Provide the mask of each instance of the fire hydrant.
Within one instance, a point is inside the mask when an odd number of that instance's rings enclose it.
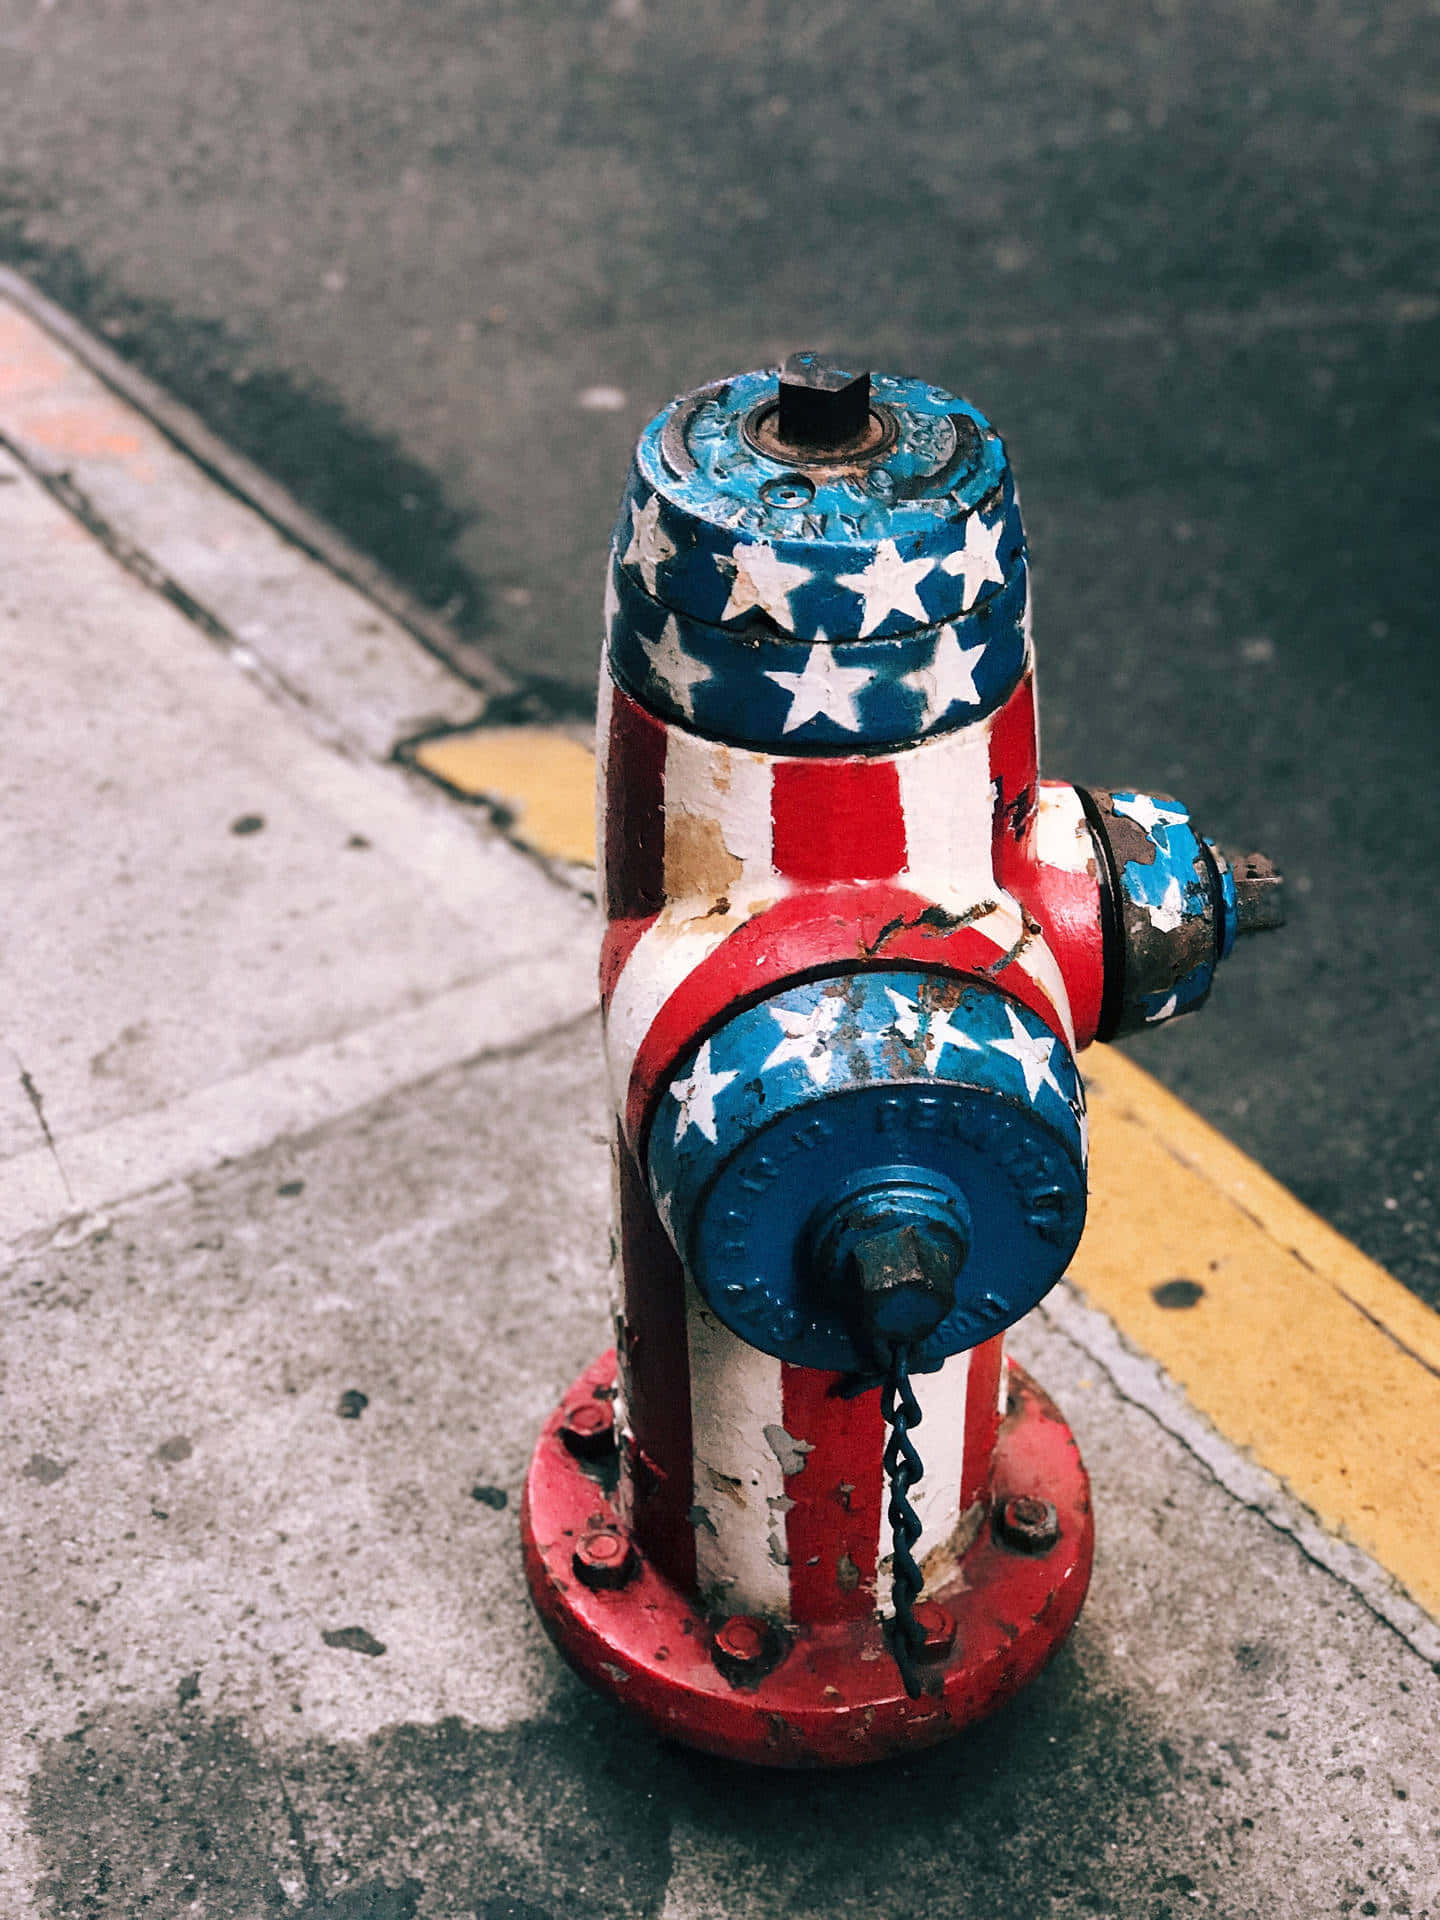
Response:
[[[1262,855],[1231,862],[1173,799],[1038,780],[1029,572],[1014,482],[1000,438],[973,405],[920,380],[850,372],[800,354],[676,399],[640,436],[611,551],[599,728],[604,1036],[615,1115],[616,1349],[587,1368],[543,1431],[528,1477],[523,1528],[529,1586],[551,1636],[578,1671],[667,1734],[713,1752],[776,1765],[853,1764],[938,1741],[997,1706],[1039,1671],[1076,1621],[1091,1571],[1093,1532],[1087,1477],[1062,1414],[1002,1348],[1004,1334],[1065,1272],[1085,1221],[1087,1134],[1079,1049],[1198,1007],[1239,932],[1280,924],[1280,879]]]

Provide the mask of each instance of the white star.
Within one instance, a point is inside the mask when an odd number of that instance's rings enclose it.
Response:
[[[789,604],[789,594],[812,579],[812,571],[807,567],[781,561],[770,544],[763,542],[742,542],[736,546],[731,556],[717,556],[716,567],[733,578],[728,601],[720,617],[722,622],[734,619],[758,606],[787,631],[793,631],[794,619]]]
[[[803,672],[768,670],[765,676],[790,691],[791,705],[781,731],[788,734],[821,714],[848,731],[857,731],[860,724],[856,703],[859,692],[869,684],[874,675],[871,668],[845,667],[822,631],[817,630],[817,644],[810,647]]]
[[[653,640],[641,638],[651,672],[663,686],[675,704],[689,719],[694,720],[694,688],[715,678],[712,669],[686,652],[681,644],[678,626],[674,615],[668,615],[659,638]]]
[[[837,584],[858,593],[866,602],[858,634],[863,638],[875,631],[893,612],[905,613],[925,623],[929,617],[918,596],[917,585],[934,567],[935,561],[927,556],[908,561],[902,559],[893,539],[879,543],[874,557],[860,574],[837,576]]]
[[[896,1017],[891,1024],[900,1037],[909,1044],[913,1044],[919,1034],[921,1022],[921,1010],[918,1003],[894,989],[886,987],[885,991],[896,1008]]]
[[[1003,584],[1004,573],[998,559],[997,549],[1005,524],[1004,515],[988,528],[977,512],[967,520],[963,547],[947,555],[940,563],[942,570],[953,576],[963,576],[962,611],[967,611],[974,605],[982,586],[988,581]]]
[[[1156,929],[1166,933],[1176,930],[1185,918],[1184,903],[1178,877],[1171,875],[1161,902],[1157,904],[1146,904],[1146,911]]]
[[[1018,1019],[1013,1008],[1007,1003],[1004,1009],[1011,1028],[1011,1039],[992,1041],[993,1048],[1015,1059],[1021,1067],[1024,1076],[1027,1094],[1033,1101],[1042,1085],[1048,1084],[1063,1101],[1066,1097],[1052,1071],[1053,1052],[1056,1042],[1048,1035],[1042,1038],[1034,1037]]]
[[[1151,795],[1135,794],[1129,799],[1113,798],[1113,812],[1136,821],[1149,835],[1158,826],[1184,823],[1189,817],[1183,808],[1169,808],[1157,803]]]
[[[711,1042],[707,1040],[697,1054],[693,1071],[686,1079],[673,1082],[670,1090],[679,1104],[674,1143],[678,1146],[690,1128],[696,1128],[713,1144],[717,1139],[715,1101],[718,1094],[739,1076],[736,1070],[718,1073],[712,1069],[710,1057]]]
[[[912,1045],[919,1039],[922,1021],[927,1023],[924,1036],[925,1062],[927,1071],[935,1066],[947,1044],[974,1051],[983,1051],[981,1044],[952,1024],[959,1010],[924,1009],[915,1001],[888,986],[885,990],[896,1010],[896,1017],[891,1025],[906,1043]]]
[[[624,564],[637,564],[647,591],[654,595],[657,589],[657,571],[659,566],[674,556],[677,550],[673,542],[659,525],[660,498],[653,493],[643,507],[632,501],[631,506],[632,532],[630,542],[623,556]]]
[[[943,717],[957,700],[977,705],[980,697],[974,679],[975,668],[986,652],[984,644],[962,649],[954,626],[946,625],[936,638],[930,664],[902,677],[901,684],[915,687],[924,697],[925,709],[922,724],[927,726]]]
[[[620,606],[614,566],[609,566],[607,570],[604,610],[607,644],[613,643],[614,625]]]
[[[827,1085],[836,1057],[829,1044],[845,1009],[845,1000],[824,993],[813,1009],[797,1011],[775,1008],[769,1010],[784,1036],[762,1064],[762,1072],[789,1061],[799,1061],[816,1086]]]
[[[952,1045],[965,1050],[984,1052],[984,1045],[962,1029],[955,1027],[953,1023],[959,1014],[960,1008],[951,1008],[943,1013],[932,1009],[927,1037],[927,1050],[933,1046],[934,1058],[937,1062],[946,1045]]]

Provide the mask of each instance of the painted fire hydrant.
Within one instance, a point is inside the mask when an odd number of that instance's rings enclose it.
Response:
[[[1027,557],[1014,483],[999,436],[970,403],[918,380],[851,373],[803,353],[676,399],[642,434],[621,508],[609,569],[599,731],[605,1042],[616,1120],[617,1346],[577,1380],[541,1436],[528,1479],[523,1527],[529,1584],[546,1627],[572,1665],[666,1734],[719,1753],[774,1765],[853,1764],[940,1740],[995,1707],[1041,1670],[1074,1623],[1089,1581],[1093,1534],[1086,1474],[1062,1414],[1002,1348],[1003,1335],[1064,1273],[1085,1220],[1087,1133],[1078,1049],[1198,1007],[1239,932],[1281,923],[1279,878],[1261,855],[1231,863],[1171,798],[1039,781]]]

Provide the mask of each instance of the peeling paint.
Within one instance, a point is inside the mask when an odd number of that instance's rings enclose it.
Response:
[[[806,1466],[806,1457],[814,1448],[808,1440],[793,1438],[781,1425],[767,1424],[763,1429],[764,1437],[780,1465],[782,1473],[788,1478],[801,1473]]]

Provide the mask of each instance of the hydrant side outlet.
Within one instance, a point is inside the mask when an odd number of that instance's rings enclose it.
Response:
[[[937,1740],[1000,1703],[1048,1660],[1079,1612],[1093,1536],[1084,1471],[1061,1416],[1002,1355],[1003,1333],[1060,1278],[1083,1230],[1087,1139],[1077,1052],[1097,1035],[1155,1023],[1199,1004],[1239,930],[1278,922],[1277,881],[1264,862],[1237,871],[1176,802],[1123,789],[1090,792],[1038,779],[1028,561],[1014,485],[1001,440],[977,409],[940,388],[801,356],[681,396],[642,433],[617,524],[606,588],[607,658],[601,678],[602,1007],[616,1130],[617,1348],[571,1389],[566,1406],[615,1394],[618,1472],[579,1449],[563,1407],[536,1449],[524,1512],[527,1567],[541,1617],[573,1664],[673,1736],[773,1765],[848,1764]],[[623,1583],[582,1561],[576,1541],[613,1538]]]

